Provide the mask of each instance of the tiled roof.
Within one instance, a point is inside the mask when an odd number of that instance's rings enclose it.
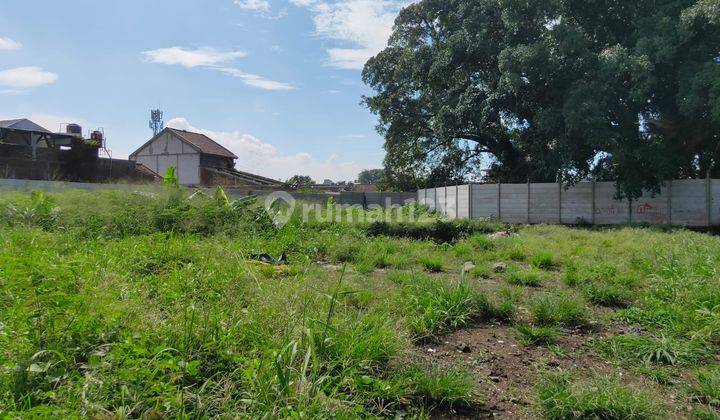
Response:
[[[196,147],[201,153],[237,159],[238,157],[229,150],[203,134],[170,128],[166,129],[171,131],[180,137],[188,143]]]

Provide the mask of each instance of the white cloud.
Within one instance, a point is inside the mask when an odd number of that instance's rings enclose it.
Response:
[[[297,6],[308,8],[313,14],[313,18],[317,35],[350,45],[346,47],[338,47],[327,49],[328,61],[331,66],[342,69],[362,69],[367,60],[379,52],[385,47],[392,32],[394,21],[401,8],[413,2],[409,0],[343,0],[335,2],[324,0],[289,0]]]
[[[293,86],[287,83],[270,80],[258,75],[245,73],[237,68],[227,67],[219,67],[214,69],[216,70],[240,79],[247,85],[258,88],[268,90],[291,90],[295,89]]]
[[[13,88],[30,88],[53,83],[59,78],[57,74],[45,71],[38,67],[19,67],[17,68],[9,69],[0,71],[0,86],[3,86]]]
[[[21,48],[22,44],[10,38],[6,37],[0,37],[0,50],[16,50]]]
[[[234,3],[239,7],[243,9],[251,10],[266,13],[270,12],[270,4],[268,0],[235,0]]]
[[[215,66],[231,62],[235,59],[245,57],[247,53],[240,51],[221,51],[207,47],[195,49],[187,49],[175,46],[175,47],[157,49],[141,52],[146,62],[173,65],[179,65],[190,68],[209,66]]]
[[[146,62],[170,65],[179,65],[188,68],[200,68],[217,71],[241,79],[246,85],[267,90],[291,90],[295,88],[287,83],[270,80],[262,76],[246,73],[236,67],[232,67],[232,63],[235,59],[245,57],[246,53],[239,51],[222,51],[207,47],[192,50],[179,47],[171,47],[141,52]]]
[[[189,121],[184,118],[174,118],[168,121],[167,126],[174,128],[202,133],[226,147],[238,156],[237,169],[276,179],[286,179],[297,174],[308,175],[319,182],[328,177],[334,180],[354,180],[364,167],[352,161],[343,161],[335,154],[324,160],[317,159],[307,152],[302,152],[290,155],[282,155],[276,146],[266,143],[253,136],[236,130],[228,132],[207,130],[192,126]]]

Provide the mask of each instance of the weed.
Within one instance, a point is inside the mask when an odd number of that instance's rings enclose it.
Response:
[[[540,287],[542,284],[542,274],[536,271],[530,270],[525,270],[521,271],[512,272],[508,275],[507,280],[511,284],[517,286],[536,287]]]
[[[632,293],[622,286],[610,283],[592,282],[583,288],[583,292],[586,298],[592,303],[603,306],[621,308],[627,307],[632,299]]]
[[[621,335],[613,337],[596,343],[597,349],[603,354],[618,359],[660,365],[673,365],[697,363],[707,358],[712,353],[703,341],[679,339],[666,336],[654,337]]]
[[[486,279],[491,278],[493,273],[490,267],[484,265],[480,265],[475,267],[471,269],[469,273],[470,277],[480,279]]]
[[[553,344],[560,337],[560,330],[554,326],[535,326],[523,324],[519,324],[515,328],[520,338],[521,343],[527,346],[536,345],[544,345]]]
[[[554,270],[560,265],[552,254],[546,252],[542,252],[534,255],[530,258],[530,262],[533,267],[544,270]]]
[[[442,261],[436,258],[426,256],[425,257],[421,257],[418,261],[425,270],[432,273],[441,273],[444,269]]]
[[[551,374],[543,378],[536,387],[538,394],[540,408],[545,418],[552,419],[586,418],[607,419],[647,419],[660,418],[664,410],[662,403],[654,396],[640,390],[623,385],[617,378],[596,377],[588,381],[574,382],[566,375],[560,374]]]
[[[696,382],[690,386],[690,393],[695,400],[704,404],[710,405],[717,408],[720,408],[720,367],[716,366],[711,367],[703,367],[696,372],[695,378]]]
[[[427,405],[433,407],[452,407],[458,405],[471,405],[476,399],[473,393],[475,384],[472,375],[467,372],[455,369],[442,368],[439,366],[435,366],[429,369],[421,369],[418,367],[412,367],[404,374],[414,390],[412,394],[416,398],[420,398]]]
[[[588,324],[587,309],[583,301],[571,295],[561,292],[557,294],[548,294],[535,299],[531,303],[531,311],[536,322],[542,326],[557,325],[561,325],[569,327],[584,326]]]

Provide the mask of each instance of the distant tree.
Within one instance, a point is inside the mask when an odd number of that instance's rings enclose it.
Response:
[[[657,192],[664,179],[720,175],[720,87],[720,8],[718,0],[421,0],[402,10],[395,23],[388,47],[366,63],[362,78],[375,92],[364,102],[380,119],[379,132],[385,136],[385,173],[393,184],[435,182],[432,177],[461,178],[490,166],[489,178],[507,181],[578,181],[588,177],[616,181],[621,194],[633,198],[648,190]]]
[[[384,169],[370,169],[361,171],[358,177],[359,184],[367,184],[376,185],[382,183],[384,179]]]
[[[286,181],[286,183],[293,188],[298,189],[308,188],[314,185],[315,181],[311,177],[302,175],[295,175]]]

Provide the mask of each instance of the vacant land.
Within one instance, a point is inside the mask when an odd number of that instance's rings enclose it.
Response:
[[[293,221],[280,228],[253,202],[229,203],[221,195],[188,197],[179,191],[155,195],[125,192],[0,195],[0,417],[168,418],[187,417],[365,417],[369,416],[547,418],[719,418],[720,412],[720,238],[697,233],[634,227],[590,230],[548,226],[507,226],[492,222],[441,222],[429,213],[421,224]],[[252,253],[287,254],[289,264],[273,265],[252,260]]]

